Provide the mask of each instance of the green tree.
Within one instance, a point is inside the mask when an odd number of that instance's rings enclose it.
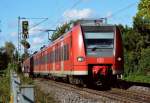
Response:
[[[14,56],[15,47],[13,43],[11,42],[5,42],[5,43],[4,47],[1,47],[0,50],[0,68],[2,69],[6,69],[6,68],[8,64],[9,62],[10,64],[13,60],[15,55]]]
[[[9,57],[3,48],[0,48],[0,70],[2,70],[6,69],[9,62]]]
[[[66,23],[59,27],[58,26],[56,30],[52,35],[51,40],[53,41],[60,37],[62,35],[67,31],[70,29],[70,25],[75,21],[71,21],[68,23]]]
[[[135,17],[134,18],[133,24],[133,28],[142,36],[140,41],[142,44],[142,48],[146,48],[150,46],[150,12],[149,14],[150,8],[150,1],[148,0],[141,0],[138,6],[138,11]]]
[[[143,49],[141,52],[141,57],[139,61],[140,72],[142,72],[143,71],[145,75],[148,73],[150,73],[150,48],[145,48],[147,49]]]
[[[4,48],[6,52],[10,59],[11,62],[12,60],[14,55],[15,47],[13,43],[11,42],[5,42],[5,44]]]
[[[121,30],[123,33],[124,52],[125,62],[125,76],[128,77],[133,76],[131,75],[139,76],[139,75],[145,78],[146,73],[150,71],[150,60],[149,62],[150,54],[150,34],[150,12],[149,14],[150,8],[150,1],[148,0],[141,0],[138,6],[138,11],[134,18],[133,19],[133,27],[124,27],[120,26]]]
[[[147,19],[150,19],[150,0],[141,0],[138,6],[138,9],[137,16]]]

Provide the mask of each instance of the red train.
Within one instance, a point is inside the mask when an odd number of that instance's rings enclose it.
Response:
[[[74,24],[74,26],[67,32],[56,40],[50,45],[49,45],[38,52],[34,54],[23,62],[23,71],[28,74],[31,75],[43,75],[55,78],[65,78],[71,83],[75,84],[90,83],[103,84],[113,79],[117,79],[117,76],[122,74],[124,69],[123,64],[124,66],[123,55],[123,48],[122,44],[121,33],[118,27],[114,25],[109,25],[101,22],[101,20],[80,20],[78,23]]]

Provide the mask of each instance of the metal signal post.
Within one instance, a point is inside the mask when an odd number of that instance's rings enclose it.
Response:
[[[49,19],[47,18],[30,18],[20,17],[19,15],[18,20],[18,54],[20,55],[21,53],[21,43],[23,39],[26,43],[24,44],[29,44],[26,40],[29,38],[29,30],[39,25]],[[32,20],[30,19],[42,19],[42,21],[36,24],[29,28],[29,25],[28,20]],[[28,47],[24,46],[24,52],[27,52],[27,50],[29,47],[29,45],[27,46]],[[20,56],[19,56],[18,57],[18,64],[20,61]],[[20,25],[21,23],[22,21],[22,25]]]
[[[18,64],[20,61],[20,56],[21,50],[21,46],[20,41],[21,43],[21,38],[20,25],[20,19],[21,19],[19,15],[18,20]]]
[[[21,23],[21,20],[26,18],[21,18],[19,15],[18,20],[18,63],[21,62],[20,59],[21,54],[20,56],[21,52],[21,41],[22,39],[26,40],[28,36],[28,21],[22,21],[22,25],[21,24],[20,26]],[[21,26],[23,27],[22,28],[22,29],[21,28]],[[22,30],[22,33],[21,31],[21,30]],[[25,49],[24,48],[24,50],[25,50]]]

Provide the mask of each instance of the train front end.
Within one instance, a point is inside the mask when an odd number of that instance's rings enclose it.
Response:
[[[77,56],[81,58],[80,62],[86,63],[86,65],[88,72],[88,80],[94,81],[98,84],[104,81],[107,81],[115,79],[115,80],[123,74],[124,67],[123,64],[124,60],[123,59],[123,48],[122,44],[121,33],[117,26],[104,24],[96,24],[98,23],[94,21],[94,25],[92,22],[92,24],[88,23],[83,25],[81,24],[80,23],[82,34],[83,39],[84,49],[85,53],[83,55]],[[79,41],[80,43],[80,40]],[[83,51],[83,48],[82,49]]]

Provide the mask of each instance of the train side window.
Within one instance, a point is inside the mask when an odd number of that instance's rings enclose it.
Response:
[[[38,59],[40,60],[40,64],[42,64],[42,60],[43,62],[42,57],[42,56]]]
[[[51,64],[53,61],[53,52],[51,52],[50,54]]]
[[[59,60],[59,51],[57,47],[57,63]]]
[[[66,45],[64,45],[64,49],[63,54],[64,58],[63,56],[64,62],[66,59]]]
[[[47,63],[51,62],[50,61],[50,53],[48,53],[47,56]]]
[[[53,61],[52,56],[53,58],[53,53],[51,51],[50,56],[50,58],[51,62],[50,60],[51,64]]]
[[[39,59],[37,57],[36,61],[37,59],[37,65],[39,65]]]
[[[45,62],[45,55],[43,55],[43,65]]]
[[[38,65],[38,62],[36,57],[35,60],[36,62],[35,65]]]
[[[58,49],[56,49],[56,63],[58,60]]]
[[[39,66],[41,63],[41,57],[38,58],[39,62]]]
[[[37,59],[35,57],[34,62],[35,60],[34,64],[37,65]]]
[[[36,65],[36,60],[34,59],[35,62],[33,62],[34,64],[32,65]]]
[[[69,60],[69,44],[65,45],[67,46],[66,55],[67,53],[67,60]]]
[[[40,58],[38,56],[38,65],[40,65]]]
[[[52,60],[52,58],[53,54],[51,50],[50,57],[51,60],[50,63],[54,62]]]
[[[67,52],[67,46],[65,44],[65,60],[67,60],[66,56],[67,58],[66,50]]]
[[[53,62],[56,62],[57,55],[56,50],[55,48],[55,57],[54,55],[55,61]]]
[[[40,57],[42,58],[42,63],[41,64],[45,63],[44,62],[44,56]]]
[[[40,64],[44,64],[44,56],[40,57],[42,58],[42,63]]]
[[[51,63],[51,51],[49,54],[49,61],[48,59],[49,62],[47,63]]]
[[[59,48],[57,48],[57,63],[59,60]]]
[[[46,53],[45,56],[45,63],[47,63],[47,58],[48,58]]]
[[[59,47],[59,61],[61,61],[61,47]]]
[[[60,61],[62,61],[62,47],[60,47]]]
[[[67,51],[67,43],[66,46],[65,55],[66,53],[65,57],[66,55],[65,60],[67,60],[67,54],[68,56]]]
[[[57,58],[56,50],[55,48],[55,54],[54,55],[55,61],[53,62],[56,62],[56,56]]]
[[[41,57],[38,58],[39,62],[39,66],[41,63]]]
[[[52,62],[55,62],[55,52],[53,50],[53,57],[52,60],[53,58]]]
[[[51,61],[53,64],[53,50],[51,53]]]
[[[42,55],[39,59],[39,64],[42,64]]]
[[[60,46],[58,49],[58,63],[60,60]]]
[[[64,60],[69,60],[69,45],[67,44],[65,45],[64,46],[64,51],[63,52]]]
[[[47,62],[48,64],[50,59],[49,54],[51,53],[47,53],[46,58],[47,56]]]
[[[37,57],[37,65],[41,64],[39,63],[39,59]]]

